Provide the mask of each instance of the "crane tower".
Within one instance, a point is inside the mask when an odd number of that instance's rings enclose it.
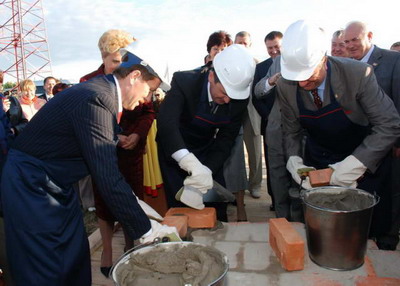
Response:
[[[52,74],[50,55],[47,39],[42,2],[41,0],[0,0],[0,69],[4,71],[9,81],[18,82],[24,79],[28,79],[37,80],[42,79]]]

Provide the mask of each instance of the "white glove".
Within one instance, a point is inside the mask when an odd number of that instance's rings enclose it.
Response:
[[[148,217],[148,218],[153,219],[158,221],[162,221],[164,220],[162,216],[155,210],[145,202],[141,200],[137,197],[136,196],[138,203]]]
[[[166,236],[168,236],[171,240],[176,241],[182,241],[179,237],[179,233],[178,233],[176,228],[171,226],[163,225],[154,220],[150,219],[151,225],[151,233],[140,238],[139,241],[141,244],[146,243],[152,243],[156,237],[161,239]]]
[[[180,201],[188,206],[199,210],[204,209],[205,205],[203,203],[203,193],[198,190],[197,189],[190,186],[183,186],[178,192],[175,196],[176,200]]]
[[[184,181],[184,185],[193,187],[199,191],[204,194],[207,193],[208,189],[211,189],[213,185],[212,173],[210,169],[202,164],[196,157],[193,153],[189,153],[181,159],[178,164],[179,164],[180,168],[186,171],[190,174]]]
[[[334,170],[331,177],[330,182],[331,185],[335,185],[354,188],[357,187],[357,180],[366,172],[367,168],[364,164],[355,157],[353,155],[349,155],[343,160],[334,164],[328,166]]]
[[[286,166],[287,170],[291,173],[292,178],[300,185],[301,184],[301,187],[305,189],[311,189],[312,187],[308,176],[301,182],[301,178],[299,172],[301,173],[302,171],[307,172],[311,170],[315,170],[315,168],[314,167],[310,167],[303,164],[303,160],[301,157],[297,156],[290,156],[287,162]]]

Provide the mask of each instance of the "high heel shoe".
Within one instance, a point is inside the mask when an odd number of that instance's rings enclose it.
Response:
[[[100,267],[100,270],[103,275],[107,278],[109,278],[109,275],[112,267]]]
[[[107,278],[109,278],[109,276],[112,266],[106,267],[102,267],[101,265],[100,269],[101,273]],[[102,251],[101,258],[103,257],[103,253]]]

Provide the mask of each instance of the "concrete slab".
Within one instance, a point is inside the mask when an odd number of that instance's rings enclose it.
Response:
[[[204,230],[200,230],[192,232],[193,241],[214,247],[222,251],[227,255],[230,265],[230,269],[227,276],[226,286],[267,285],[271,285],[322,286],[326,285],[335,286],[349,286],[375,278],[385,281],[398,281],[395,279],[400,279],[400,251],[379,251],[373,241],[368,241],[367,252],[364,265],[357,269],[349,271],[336,271],[323,268],[312,262],[308,255],[307,245],[305,251],[306,255],[305,260],[304,270],[289,272],[283,269],[280,264],[268,242],[269,223],[259,223],[225,223],[224,228],[213,231]],[[298,223],[292,223],[295,228],[306,241],[306,236],[304,224]]]

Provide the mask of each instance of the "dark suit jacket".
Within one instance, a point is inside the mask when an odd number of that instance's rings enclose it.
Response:
[[[376,46],[375,46],[373,51],[368,61],[369,64],[373,66],[376,78],[379,85],[384,91],[393,101],[398,112],[400,113],[400,53],[398,52],[382,49]]]
[[[47,98],[45,93],[42,94],[37,96],[37,97],[46,101],[47,103],[48,99],[49,98]]]
[[[114,215],[124,226],[132,238],[137,239],[150,229],[150,223],[134,196],[131,189],[118,170],[116,148],[118,127],[116,118],[117,108],[117,92],[115,83],[111,74],[107,76],[100,76],[88,81],[64,90],[40,109],[21,134],[17,138],[13,147],[43,161],[64,161],[65,175],[68,179],[68,161],[74,160],[75,164],[86,165],[90,174],[95,181],[103,198]],[[51,178],[55,181],[66,179],[58,178]]]
[[[369,64],[373,66],[376,78],[379,85],[390,98],[392,99],[397,110],[400,114],[400,53],[398,52],[382,49],[376,46],[375,46],[373,51],[368,61]],[[400,147],[400,138],[396,143],[396,147]]]
[[[180,129],[181,124],[191,121],[196,113],[201,94],[205,81],[208,81],[208,72],[203,72],[200,68],[195,70],[175,73],[172,80],[171,88],[160,107],[160,111],[157,118],[158,129],[157,140],[165,152],[166,158],[170,158],[175,151],[186,148],[190,151],[190,148],[183,138]],[[212,145],[207,153],[207,157],[202,163],[211,169],[213,173],[218,172],[222,167],[225,161],[229,156],[235,140],[242,124],[242,120],[248,104],[248,100],[231,100],[229,104],[220,105],[217,112],[223,111],[229,109],[231,119],[231,123],[219,129]]]
[[[270,113],[273,105],[275,96],[270,97],[266,98],[258,99],[254,94],[255,85],[266,75],[269,69],[273,62],[272,58],[270,58],[258,64],[257,64],[255,72],[254,79],[252,85],[252,98],[253,104],[257,111],[261,117],[261,134],[265,135],[265,131],[267,123],[269,113]]]

